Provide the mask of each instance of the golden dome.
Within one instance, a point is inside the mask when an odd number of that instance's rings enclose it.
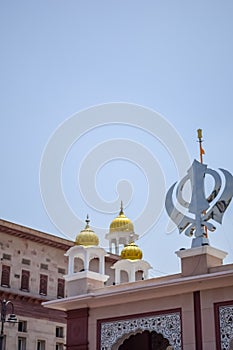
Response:
[[[133,242],[132,242],[125,246],[121,252],[121,257],[122,259],[137,260],[141,260],[143,255],[141,249]]]
[[[134,232],[134,227],[132,221],[128,218],[125,215],[123,211],[123,204],[121,200],[121,208],[118,216],[114,219],[110,225],[110,232],[122,231],[129,232]]]
[[[89,223],[90,221],[88,216],[87,214],[86,225],[85,229],[80,232],[77,236],[75,241],[75,245],[90,246],[97,246],[99,245],[99,241],[98,237],[94,231],[90,229]]]

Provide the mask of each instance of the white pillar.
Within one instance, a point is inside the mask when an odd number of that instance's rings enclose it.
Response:
[[[85,271],[89,270],[89,253],[88,255],[87,251],[85,251],[84,256],[84,269]]]
[[[135,282],[135,270],[132,265],[132,268],[128,270],[129,280],[129,282]]]
[[[148,279],[148,270],[144,270],[143,273],[143,277],[144,279]]]
[[[120,278],[120,271],[121,270],[117,269],[115,271],[115,284],[120,284],[121,283]]]
[[[105,273],[105,258],[104,256],[100,256],[99,259],[99,273],[104,275]]]
[[[74,273],[74,256],[69,256],[68,263],[68,274],[70,275]]]
[[[116,243],[115,248],[115,254],[119,255],[119,239],[116,239],[116,242],[115,245]]]

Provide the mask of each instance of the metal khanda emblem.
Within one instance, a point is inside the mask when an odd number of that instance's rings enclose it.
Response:
[[[192,247],[197,247],[208,244],[207,229],[213,232],[216,228],[212,223],[208,222],[211,219],[221,224],[223,216],[233,196],[233,176],[226,170],[220,169],[225,178],[224,187],[220,194],[220,190],[222,187],[222,181],[220,175],[216,171],[209,168],[206,165],[194,160],[186,175],[177,186],[176,195],[177,200],[180,205],[187,208],[192,217],[187,216],[182,213],[174,206],[172,197],[176,183],[168,190],[165,202],[166,211],[172,220],[177,226],[181,234],[184,230],[186,235],[190,237],[194,236],[195,237],[192,242]],[[205,192],[205,175],[208,174],[212,176],[214,180],[214,187],[210,195],[206,199]],[[191,188],[191,199],[189,204],[183,197],[184,185],[190,180]]]

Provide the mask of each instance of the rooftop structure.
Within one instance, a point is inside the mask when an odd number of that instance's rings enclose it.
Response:
[[[227,253],[210,246],[205,227],[212,229],[213,225],[209,220],[216,220],[217,210],[219,201],[225,201],[225,205],[221,213],[221,218],[232,198],[232,176],[224,170],[225,182],[224,189],[220,191],[221,185],[215,172],[195,160],[186,177],[178,184],[177,197],[179,203],[184,205],[192,215],[180,213],[172,203],[172,193],[174,186],[168,191],[166,206],[168,213],[177,225],[180,232],[185,231],[187,235],[194,236],[192,247],[188,249],[183,249],[176,252],[181,261],[181,271],[175,274],[162,277],[148,278],[148,271],[151,267],[149,263],[142,260],[142,251],[135,242],[138,236],[134,232],[134,225],[125,215],[122,207],[118,217],[111,223],[109,233],[105,236],[110,242],[110,251],[113,245],[119,257],[118,261],[112,264],[112,268],[115,272],[114,284],[106,284],[101,269],[97,273],[98,284],[94,284],[90,279],[87,264],[83,272],[71,275],[77,286],[81,282],[87,285],[83,290],[70,288],[70,296],[61,300],[50,301],[43,304],[46,308],[67,312],[67,350],[79,349],[86,350],[137,350],[141,349],[148,350],[227,350],[232,349],[233,341],[233,264],[224,265],[223,261]],[[215,180],[215,192],[205,201],[203,184],[206,172],[213,175]],[[190,203],[186,203],[182,196],[183,186],[186,181],[190,181],[192,194]],[[124,246],[120,253],[118,247],[122,242]],[[209,202],[215,201],[208,212]]]

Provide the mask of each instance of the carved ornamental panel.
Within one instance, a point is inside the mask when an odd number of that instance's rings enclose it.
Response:
[[[220,306],[218,307],[219,327],[221,350],[233,350],[233,304],[231,305],[226,305]]]
[[[123,343],[123,341],[133,334],[141,333],[144,331],[154,331],[159,334],[162,334],[164,338],[168,339],[170,344],[174,350],[182,350],[181,316],[180,311],[158,314],[147,316],[139,316],[125,319],[106,321],[100,321],[100,345],[99,349],[104,350],[117,350],[119,346]]]

